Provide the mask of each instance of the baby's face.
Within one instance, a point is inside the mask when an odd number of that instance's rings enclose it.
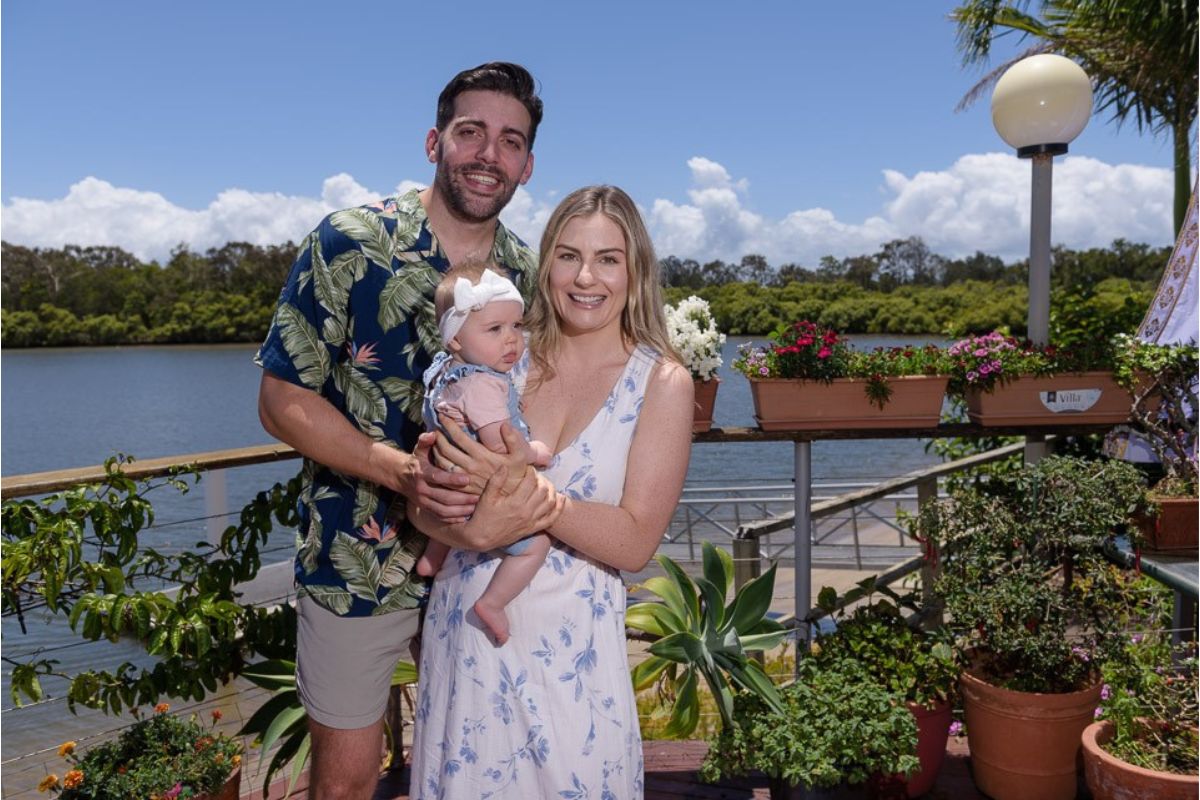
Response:
[[[508,372],[522,355],[525,345],[523,334],[523,309],[521,303],[506,300],[490,302],[480,310],[471,312],[461,328],[449,345],[451,352],[465,362],[489,367],[500,372]]]

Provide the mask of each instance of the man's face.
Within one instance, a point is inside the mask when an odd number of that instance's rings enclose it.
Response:
[[[429,158],[436,164],[435,189],[455,216],[470,222],[482,222],[496,218],[512,197],[517,187],[527,182],[533,170],[533,157],[528,144],[531,119],[523,105],[513,97],[492,91],[466,91],[456,98],[454,116],[443,131],[431,130],[427,136],[426,147]]]

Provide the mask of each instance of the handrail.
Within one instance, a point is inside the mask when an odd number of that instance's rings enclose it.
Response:
[[[811,509],[812,518],[831,515],[868,500],[876,499],[930,480],[1008,458],[1023,451],[1024,443],[1016,443],[978,454],[913,471],[868,488],[843,494],[825,501],[813,503]],[[792,527],[794,523],[794,514],[790,513],[774,518],[740,525],[736,535],[737,539],[752,539]]]
[[[717,443],[783,441],[797,442],[832,439],[928,438],[1023,435],[1030,433],[1079,434],[1110,430],[1112,425],[1070,425],[1034,428],[1026,427],[985,427],[971,423],[943,423],[933,428],[916,430],[909,428],[883,429],[783,431],[763,431],[757,428],[740,427],[712,428],[709,432],[692,434],[695,443]],[[191,467],[201,471],[267,463],[301,457],[294,449],[282,442],[248,447],[131,461],[120,466],[121,473],[131,478],[142,479],[165,476],[176,467]],[[104,465],[0,477],[0,500],[36,495],[68,488],[77,484],[103,481],[105,475]]]

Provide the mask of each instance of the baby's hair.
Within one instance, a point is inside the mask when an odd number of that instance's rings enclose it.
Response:
[[[442,277],[435,291],[434,297],[435,313],[435,319],[440,320],[445,312],[452,307],[454,300],[454,286],[458,278],[466,278],[473,284],[477,284],[485,271],[490,270],[502,276],[490,263],[477,259],[467,259],[451,267]]]

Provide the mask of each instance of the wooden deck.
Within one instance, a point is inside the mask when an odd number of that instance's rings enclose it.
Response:
[[[702,783],[696,772],[707,750],[707,744],[701,741],[648,741],[644,743],[646,800],[768,800],[767,780],[763,777],[726,780],[714,785]],[[947,756],[934,788],[925,797],[931,800],[984,800],[985,796],[976,789],[970,776],[969,755],[965,739],[959,741],[952,738],[948,743]],[[409,777],[407,769],[389,771],[382,777],[373,800],[409,800]],[[307,795],[305,774],[289,800],[306,800]],[[272,787],[271,798],[281,798],[285,782],[278,781]],[[242,795],[245,800],[261,800],[261,792]]]

